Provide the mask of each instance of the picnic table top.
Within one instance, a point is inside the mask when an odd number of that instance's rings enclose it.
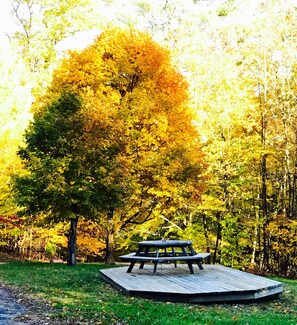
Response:
[[[139,247],[140,246],[151,247],[183,247],[187,246],[192,245],[192,241],[190,240],[152,240],[150,241],[144,241],[138,242]]]

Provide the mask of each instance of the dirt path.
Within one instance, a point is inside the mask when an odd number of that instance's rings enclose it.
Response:
[[[49,315],[52,311],[51,307],[45,303],[36,299],[30,297],[26,295],[22,294],[20,290],[16,288],[11,288],[6,286],[2,283],[0,283],[0,325],[49,325],[62,324],[62,322],[58,322],[50,319]]]
[[[18,288],[13,288],[6,285],[0,280],[0,325],[47,325],[58,324],[57,322],[53,322],[48,315],[52,312],[51,308],[45,303],[41,301],[35,299],[23,294]],[[12,262],[12,259],[7,257],[0,254],[0,264]]]
[[[7,287],[0,283],[0,325],[44,325],[61,324],[61,322],[57,322],[50,319],[49,315],[52,311],[50,307],[45,303],[41,301],[35,299],[22,294],[19,290],[15,288],[11,288]]]
[[[16,301],[9,291],[2,287],[0,287],[0,325],[6,325],[10,324],[15,325],[27,324],[19,319],[24,315],[26,311],[24,306]]]

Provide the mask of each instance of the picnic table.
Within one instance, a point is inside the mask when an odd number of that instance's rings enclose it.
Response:
[[[196,253],[192,246],[192,240],[154,240],[152,241],[143,241],[138,243],[138,250],[134,253],[132,253],[120,256],[122,261],[131,262],[126,273],[131,273],[136,263],[139,262],[140,264],[140,269],[144,268],[145,263],[151,262],[154,264],[154,268],[153,275],[157,274],[156,273],[158,263],[166,263],[173,262],[175,267],[177,267],[177,261],[187,262],[188,266],[191,273],[194,274],[193,263],[197,264],[199,269],[203,270],[202,264],[202,260],[210,256],[210,253]]]

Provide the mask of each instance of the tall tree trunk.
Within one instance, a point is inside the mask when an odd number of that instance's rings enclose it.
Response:
[[[29,261],[32,257],[32,236],[33,238],[32,231],[32,227],[30,227],[29,234]]]
[[[207,225],[206,217],[203,213],[202,218],[203,222],[204,234],[206,241],[207,246],[206,248],[206,252],[209,253],[210,253],[210,246],[211,246],[210,244],[209,233]]]
[[[268,218],[267,194],[267,165],[266,160],[267,156],[265,153],[262,157],[261,165],[261,169],[262,175],[261,174],[262,182],[262,188],[261,193],[262,205],[263,225],[263,263],[264,267],[269,267],[269,246],[267,234]]]
[[[106,243],[106,255],[105,260],[106,264],[111,265],[115,264],[115,253],[114,238],[114,234],[112,231],[107,234]]]
[[[106,244],[106,248],[105,263],[109,265],[111,265],[115,264],[115,255],[114,236],[114,224],[113,220],[114,214],[114,208],[111,208],[110,212],[107,215],[107,219],[108,224],[107,227]]]
[[[267,56],[266,49],[264,49],[263,56],[263,90],[259,82],[258,86],[259,90],[259,95],[261,118],[261,134],[262,150],[263,152],[260,158],[261,178],[261,206],[263,221],[263,255],[263,266],[268,268],[269,262],[269,257],[267,232],[268,220],[267,190],[267,135],[268,116],[267,99],[267,93],[268,89],[267,82]]]
[[[253,246],[252,244],[253,250],[252,248],[251,264],[257,263],[256,262],[256,257],[257,249],[260,250],[261,244],[259,240],[259,211],[258,204],[255,202],[259,202],[259,193],[257,199],[253,194],[253,201],[252,205],[254,210],[253,213],[253,215],[255,215],[254,229]]]
[[[292,192],[293,190],[292,201],[292,218],[295,219],[297,218],[297,131],[295,128],[295,147],[294,168],[293,181],[293,185]],[[295,124],[297,122],[296,120]]]
[[[221,221],[221,217],[220,213],[217,213],[217,231],[215,247],[213,257],[213,263],[220,262],[220,242],[222,238],[222,230]]]
[[[256,239],[258,239],[258,235],[259,229],[258,230],[259,224],[258,226],[259,220],[259,215],[257,211],[256,214],[256,222],[254,227],[254,231],[253,246],[251,260],[251,264],[257,263],[256,262],[256,258],[257,246],[257,242],[260,242]]]
[[[76,217],[70,219],[70,228],[68,236],[68,248],[67,265],[71,266],[75,266],[76,264],[76,247],[77,235],[77,231],[78,217]]]
[[[291,213],[292,219],[296,218],[297,212],[297,182],[296,166],[294,171],[293,178],[293,182],[291,192],[292,190],[291,199]]]

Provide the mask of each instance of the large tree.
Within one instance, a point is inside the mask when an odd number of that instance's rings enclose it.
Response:
[[[45,96],[34,104],[34,119],[27,131],[25,138],[25,146],[19,151],[29,173],[16,179],[16,187],[18,201],[24,208],[24,213],[34,215],[44,213],[52,220],[69,218],[71,222],[69,237],[69,255],[68,264],[75,265],[75,248],[76,228],[79,217],[98,218],[105,227],[107,249],[106,260],[109,264],[114,262],[114,236],[122,230],[135,228],[135,224],[141,224],[162,214],[169,217],[176,211],[191,203],[198,201],[203,188],[203,157],[199,142],[199,136],[193,120],[193,115],[187,104],[187,85],[182,76],[171,66],[169,51],[161,47],[146,34],[133,30],[112,29],[101,34],[94,44],[80,52],[72,52],[69,56],[54,73],[52,84]]]

